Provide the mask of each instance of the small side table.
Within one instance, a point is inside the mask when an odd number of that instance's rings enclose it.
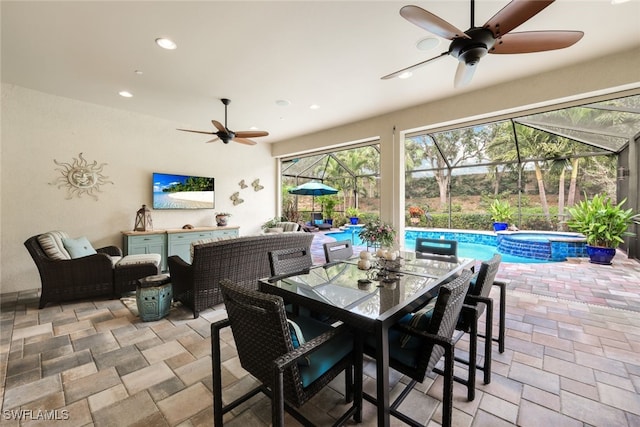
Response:
[[[172,287],[169,274],[161,274],[146,277],[138,280],[138,284],[136,288],[136,301],[139,314],[142,321],[154,321],[159,320],[167,316],[171,307],[172,297]]]

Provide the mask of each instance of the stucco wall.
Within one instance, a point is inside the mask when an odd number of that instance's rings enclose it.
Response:
[[[254,146],[221,143],[205,144],[206,138],[176,131],[182,124],[51,95],[11,85],[2,84],[1,175],[1,270],[0,293],[38,288],[40,284],[36,268],[22,242],[34,234],[56,229],[64,230],[74,237],[85,236],[97,247],[113,244],[122,246],[121,230],[133,230],[136,211],[145,203],[151,207],[152,171],[215,177],[215,209],[179,211],[151,211],[155,229],[179,228],[188,223],[198,226],[215,226],[214,212],[221,211],[231,212],[230,224],[240,226],[241,236],[258,232],[261,223],[275,215],[276,169],[268,146],[261,144]],[[67,200],[67,189],[48,184],[62,175],[53,161],[72,162],[80,153],[90,162],[106,163],[102,175],[114,183],[101,185],[97,201],[86,195]],[[258,177],[264,190],[255,192],[251,186],[241,191],[238,183],[242,178],[249,183]],[[234,206],[229,198],[234,191],[239,191],[244,203]]]

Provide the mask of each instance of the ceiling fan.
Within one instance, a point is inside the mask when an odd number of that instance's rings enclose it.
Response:
[[[268,136],[270,134],[265,131],[240,131],[234,132],[227,127],[227,107],[231,101],[223,97],[221,101],[225,106],[225,122],[224,126],[219,122],[215,120],[211,120],[213,124],[218,131],[216,132],[191,130],[187,129],[178,129],[176,130],[205,134],[215,135],[217,136],[206,143],[214,142],[220,139],[223,143],[227,144],[232,141],[248,145],[256,145],[256,142],[248,138]]]
[[[470,82],[481,58],[488,54],[510,54],[538,52],[566,48],[578,42],[585,34],[580,31],[534,31],[509,33],[515,28],[530,19],[551,4],[555,0],[513,0],[491,18],[481,27],[474,27],[474,18],[475,0],[471,0],[471,28],[464,32],[441,18],[415,5],[401,7],[400,15],[410,22],[434,34],[452,41],[447,51],[427,60],[382,77],[382,79],[390,79],[448,55],[452,56],[459,61],[454,80],[454,87],[462,87]]]

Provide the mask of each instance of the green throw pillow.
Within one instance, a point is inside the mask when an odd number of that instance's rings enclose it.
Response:
[[[75,239],[67,238],[63,238],[62,240],[64,247],[69,253],[72,259],[79,258],[97,253],[90,243],[85,236]]]

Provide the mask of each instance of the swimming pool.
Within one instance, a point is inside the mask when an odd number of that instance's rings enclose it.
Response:
[[[472,232],[456,230],[405,230],[404,248],[409,249],[415,248],[415,241],[417,237],[449,239],[458,241],[458,253],[460,257],[474,258],[482,261],[490,259],[495,253],[500,253],[503,262],[524,263],[541,263],[563,261],[568,257],[580,257],[587,256],[583,237],[574,233],[503,232],[497,233],[476,231]],[[352,240],[354,246],[366,246],[359,237],[357,228],[348,228],[343,231],[326,233],[337,240]]]

